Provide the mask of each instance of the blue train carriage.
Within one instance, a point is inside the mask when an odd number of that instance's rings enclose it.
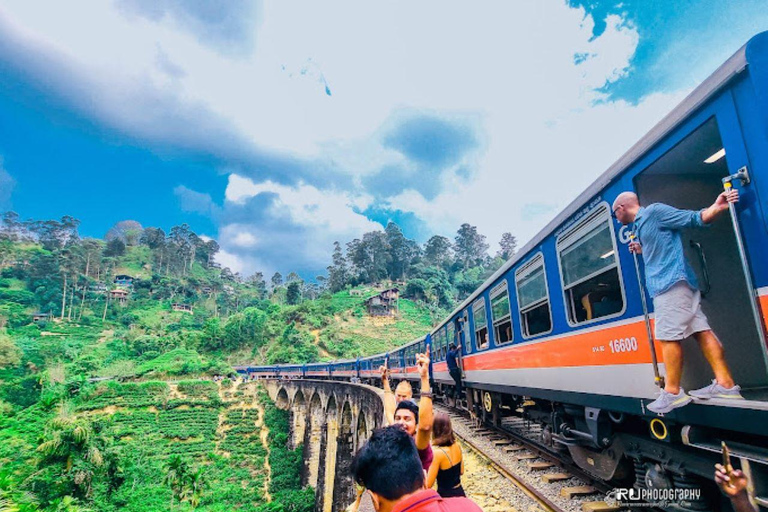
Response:
[[[310,379],[325,379],[329,378],[331,374],[330,369],[330,364],[326,362],[322,363],[306,363],[304,370],[305,378]]]
[[[354,378],[358,378],[358,361],[354,359],[335,361],[330,364],[331,372],[331,378],[335,380],[342,380],[349,381]]]
[[[232,368],[242,377],[249,380],[254,379],[277,378],[279,375],[279,367],[276,365],[269,365],[265,366],[236,366]]]
[[[304,377],[304,366],[299,364],[285,364],[280,366],[280,374],[281,378],[288,379],[300,379]]]
[[[678,487],[711,485],[712,464],[718,460],[719,441],[725,439],[742,460],[753,460],[753,474],[759,496],[768,496],[766,471],[768,438],[768,351],[765,320],[768,310],[768,32],[753,38],[634,146],[463,303],[436,329],[435,381],[450,387],[442,365],[444,345],[450,335],[462,340],[462,363],[470,408],[498,423],[503,415],[519,413],[542,424],[544,441],[556,448],[569,450],[576,464],[606,481],[636,473],[657,485]],[[633,257],[628,251],[629,229],[611,220],[611,203],[622,191],[636,191],[643,205],[660,202],[687,209],[704,209],[727,184],[740,190],[741,201],[710,227],[685,233],[686,254],[697,272],[703,297],[702,306],[725,348],[728,362],[746,400],[713,400],[697,402],[659,418],[645,408],[657,392],[656,374],[665,372],[659,344],[651,345],[647,330],[653,321],[652,301],[646,295],[647,315]],[[713,375],[695,343],[685,342],[684,389],[693,389],[706,385]],[[711,507],[707,496],[691,506]]]
[[[380,374],[379,367],[387,365],[388,355],[387,353],[361,358],[359,363],[360,373],[359,378],[365,383],[370,385],[379,386],[380,384]]]

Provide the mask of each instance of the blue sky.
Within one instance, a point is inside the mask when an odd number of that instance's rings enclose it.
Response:
[[[182,222],[221,242],[220,262],[244,273],[297,271],[310,279],[328,265],[333,241],[347,241],[394,220],[421,242],[434,233],[452,237],[461,222],[474,223],[493,245],[508,230],[524,241],[531,236],[751,36],[768,28],[768,11],[759,0],[662,1],[658,0],[495,2],[397,2],[378,5],[336,2],[187,2],[180,0],[117,0],[76,5],[50,1],[45,9],[22,0],[9,0],[0,5],[0,210],[13,209],[26,218],[79,217],[83,236],[101,236],[118,220],[130,219],[165,229]]]

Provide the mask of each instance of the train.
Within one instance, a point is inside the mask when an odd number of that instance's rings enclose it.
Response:
[[[415,355],[430,349],[430,375],[436,395],[451,393],[454,383],[446,369],[446,348],[453,342],[462,344],[460,362],[466,394],[466,407],[474,414],[498,425],[507,416],[520,415],[541,425],[541,443],[569,455],[573,461],[596,478],[642,489],[704,489],[700,496],[677,505],[688,510],[711,510],[727,506],[712,487],[713,465],[720,460],[721,440],[726,442],[734,459],[750,473],[758,506],[768,507],[768,468],[768,346],[766,342],[768,300],[768,31],[756,35],[691,93],[429,333],[390,352],[351,360],[299,365],[241,366],[236,371],[253,377],[353,380],[377,385],[380,366],[386,365],[394,378],[418,382]],[[697,401],[661,416],[646,409],[655,398],[665,373],[660,344],[652,339],[653,308],[642,282],[642,264],[627,250],[631,232],[612,218],[612,202],[624,191],[636,191],[642,204],[661,202],[685,209],[700,209],[711,204],[724,187],[739,189],[740,201],[708,228],[684,232],[684,248],[700,282],[703,309],[725,349],[728,362],[745,399]],[[682,385],[686,389],[702,388],[713,376],[694,341],[684,342],[685,368]]]

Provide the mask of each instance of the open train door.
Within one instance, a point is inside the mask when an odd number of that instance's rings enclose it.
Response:
[[[763,219],[751,184],[742,185],[738,180],[733,183],[740,190],[741,200],[730,213],[725,213],[707,228],[686,230],[682,236],[687,258],[697,274],[702,295],[702,306],[712,328],[723,344],[727,361],[736,382],[742,386],[744,398],[755,400],[768,400],[768,361],[763,324],[759,311],[749,263],[745,258],[744,234],[754,230],[754,225],[742,226],[743,219]],[[710,205],[723,190],[723,179],[735,173],[746,164],[746,155],[738,121],[732,114],[732,104],[723,107],[713,115],[694,128],[635,177],[634,184],[642,205],[659,202],[683,209],[699,210]],[[682,386],[687,390],[703,387],[711,381],[713,374],[696,342],[692,338],[683,342],[685,359]],[[730,214],[738,216],[735,223]],[[752,262],[762,266],[766,262]]]

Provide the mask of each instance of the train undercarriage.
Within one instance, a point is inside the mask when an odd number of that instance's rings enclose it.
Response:
[[[651,419],[587,406],[575,405],[475,388],[466,389],[466,399],[457,404],[451,399],[453,387],[437,384],[436,388],[448,405],[457,405],[488,425],[503,429],[506,418],[520,418],[537,426],[534,442],[560,458],[574,464],[597,481],[616,489],[630,489],[633,497],[645,496],[680,497],[668,503],[659,502],[659,509],[680,511],[731,511],[730,503],[719,491],[714,483],[714,465],[722,460],[720,442],[725,441],[731,450],[734,466],[746,472],[754,486],[755,506],[764,508],[768,503],[759,497],[768,495],[768,436],[753,435],[678,424],[661,417]],[[624,500],[631,496],[625,493]]]

